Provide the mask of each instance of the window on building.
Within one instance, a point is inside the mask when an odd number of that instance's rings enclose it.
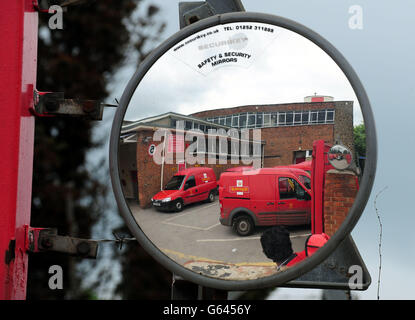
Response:
[[[334,122],[334,110],[327,110],[326,122],[330,123]]]
[[[185,129],[188,130],[192,129],[192,121],[185,121]]]
[[[303,111],[302,114],[302,122],[300,122],[304,125],[308,124],[309,122],[309,116],[310,112],[308,111]]]
[[[257,113],[256,118],[256,127],[259,128],[263,127],[263,113]]]
[[[294,164],[297,164],[305,161],[306,159],[306,151],[301,151],[302,150],[298,151],[294,151]]]
[[[271,114],[271,126],[278,126],[278,115],[276,112],[275,114]]]
[[[294,119],[293,112],[291,111],[289,112],[287,112],[286,115],[286,125],[293,125],[293,117]]]
[[[302,122],[302,113],[300,112],[295,112],[294,115],[294,124],[301,124]]]
[[[319,124],[334,123],[335,112],[332,108],[327,110],[290,111],[285,111],[268,113],[258,112],[249,112],[219,117],[209,118],[205,119],[216,124],[225,125],[229,127],[240,128],[254,128],[286,126],[299,125]]]
[[[239,117],[239,127],[242,128],[246,128],[247,122],[247,115],[245,114],[240,114]]]
[[[279,112],[278,115],[278,120],[277,124],[278,126],[283,125],[287,124],[286,123],[286,116],[285,112]]]
[[[232,118],[232,127],[238,127],[239,125],[239,115],[233,115]]]
[[[205,125],[201,124],[200,123],[199,128],[200,130],[204,132],[205,132]]]
[[[271,114],[264,114],[263,123],[264,123],[264,127],[268,127],[271,126]]]
[[[256,114],[254,113],[249,113],[248,116],[248,127],[254,127],[256,122]]]
[[[317,111],[311,111],[311,118],[310,122],[313,123],[317,123],[317,119],[318,113]]]
[[[318,123],[320,124],[324,124],[326,119],[326,110],[320,110],[322,111],[318,111]]]

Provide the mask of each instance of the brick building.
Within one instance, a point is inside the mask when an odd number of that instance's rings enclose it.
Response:
[[[269,167],[302,162],[311,155],[313,141],[322,139],[331,144],[338,142],[346,146],[354,153],[353,138],[353,101],[334,101],[332,97],[316,96],[311,96],[304,99],[308,102],[270,105],[255,105],[205,111],[191,114],[191,116],[203,119],[221,125],[237,128],[261,128],[261,139],[265,141],[264,160],[264,166]]]
[[[170,112],[161,115],[132,122],[124,122],[120,138],[119,159],[121,182],[126,199],[136,199],[143,208],[149,205],[151,197],[163,187],[179,169],[200,166],[212,167],[217,177],[228,168],[252,163],[255,158],[259,167],[263,167],[263,158],[264,142],[260,140],[254,140],[252,136],[245,139],[241,136],[228,136],[229,127],[208,122],[201,119]],[[245,151],[241,156],[240,152],[233,153],[235,143],[240,147],[244,142],[247,147]],[[194,143],[198,147],[189,153],[189,147]],[[184,159],[189,160],[189,155],[194,160],[185,162]],[[200,145],[205,147],[199,149],[199,141],[203,141]],[[233,131],[238,134],[238,129]]]
[[[321,139],[330,144],[341,143],[353,151],[353,101],[334,101],[333,97],[311,96],[305,98],[303,103],[296,103],[265,105],[254,105],[198,112],[187,116],[171,112],[133,122],[125,121],[122,130],[119,157],[121,180],[125,197],[138,200],[142,208],[150,204],[150,199],[181,167],[204,166],[212,167],[218,179],[223,171],[232,166],[245,165],[240,161],[245,160],[241,155],[237,164],[231,162],[233,142],[242,143],[241,134],[237,140],[228,137],[229,129],[240,133],[244,129],[261,129],[261,138],[248,137],[248,148],[246,156],[248,160],[260,157],[261,167],[269,167],[302,162],[311,156],[313,141]],[[206,143],[206,153],[202,155],[205,163],[183,164],[184,152],[193,141],[187,141],[181,136],[193,131],[208,138],[210,130],[221,132],[215,139],[213,144]],[[154,147],[163,143],[165,159],[161,165],[154,162]],[[221,133],[226,143],[220,143]],[[155,140],[155,132],[159,132],[159,137]],[[198,154],[198,150],[194,150],[194,155]],[[173,142],[174,148],[170,149]]]
[[[324,232],[331,237],[339,228],[346,218],[355,200],[358,190],[357,178],[354,172],[350,171],[340,171],[332,169],[326,172],[324,192]]]

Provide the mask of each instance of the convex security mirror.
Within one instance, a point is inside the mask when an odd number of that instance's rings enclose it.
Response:
[[[348,168],[352,165],[353,156],[350,150],[349,150],[345,147],[341,145],[334,145],[329,151],[328,155],[328,159],[331,165],[335,168],[340,170],[344,170]]]
[[[206,19],[185,28],[167,40],[144,61],[125,89],[113,125],[110,150],[112,183],[119,207],[125,221],[140,243],[161,263],[174,273],[201,285],[228,290],[248,289],[282,284],[303,274],[322,262],[350,232],[364,209],[373,182],[376,159],[376,142],[373,119],[368,100],[356,75],[338,51],[320,36],[301,25],[279,17],[248,13],[232,13]],[[354,145],[354,125],[365,124],[367,139],[365,166],[360,177],[352,172],[333,170],[344,160],[350,168],[362,165],[353,161]],[[348,150],[335,146],[335,141],[341,141]],[[345,186],[344,193],[335,188],[339,183]]]

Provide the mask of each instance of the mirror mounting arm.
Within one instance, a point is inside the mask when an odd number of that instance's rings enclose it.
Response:
[[[219,14],[233,12],[238,12],[245,11],[244,7],[241,0],[205,0],[207,1],[191,2],[179,2],[179,11],[180,29],[185,27],[200,20]]]
[[[26,232],[26,238],[25,242],[27,251],[35,253],[38,252],[50,252],[48,251],[60,252],[84,258],[96,259],[98,248],[98,241],[87,239],[82,239],[66,236],[57,235],[57,230],[53,228],[40,228],[26,227],[25,234]]]
[[[118,105],[100,103],[102,102],[95,100],[65,99],[64,98],[64,92],[41,92],[34,89],[34,100],[33,107],[29,109],[33,115],[40,117],[67,116],[87,118],[89,120],[102,120],[104,107],[118,107]]]

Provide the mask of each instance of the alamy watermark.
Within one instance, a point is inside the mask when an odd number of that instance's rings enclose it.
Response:
[[[359,5],[354,5],[350,6],[348,11],[351,16],[349,17],[348,24],[350,29],[355,30],[362,30],[363,28],[363,8]]]
[[[359,265],[353,265],[349,267],[348,273],[350,277],[348,283],[350,290],[362,290],[363,288],[363,270],[361,266]]]
[[[59,29],[57,30],[62,30],[63,28],[63,10],[61,6],[57,5],[53,5],[49,7],[48,12],[50,14],[54,14],[49,18],[48,25],[49,29],[54,30]]]
[[[49,288],[52,290],[54,290],[59,289],[59,290],[63,289],[63,271],[61,266],[57,265],[53,265],[49,267],[48,273],[52,275],[49,279],[48,284]]]
[[[358,5],[353,5],[349,7],[348,12],[350,16],[348,20],[348,25],[350,29],[355,30],[363,30],[363,10],[362,6]],[[49,19],[48,23],[48,27],[52,30],[57,30],[55,29],[62,30],[63,28],[63,10],[61,6],[57,5],[53,5],[48,8],[48,13],[53,15]]]
[[[159,129],[154,132],[153,141],[160,141],[160,144],[150,146],[154,162],[159,165],[166,164],[177,164],[185,162],[190,165],[199,164],[225,164],[229,163],[234,164],[252,165],[255,168],[260,168],[262,164],[262,154],[261,129],[241,129],[231,128],[227,130],[222,128],[216,129],[210,129],[205,132],[199,129],[184,129],[184,121],[177,121],[176,125],[176,129],[174,133],[168,129]]]

